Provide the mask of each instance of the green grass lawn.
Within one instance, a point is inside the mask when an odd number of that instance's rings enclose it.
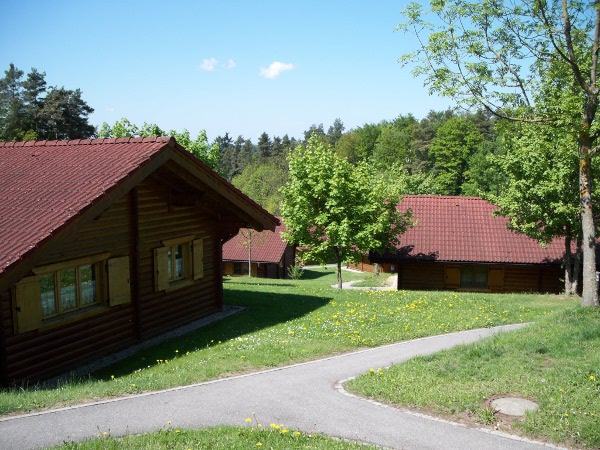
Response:
[[[452,420],[475,422],[540,439],[586,448],[600,448],[600,310],[575,307],[538,320],[536,324],[523,329],[426,357],[419,357],[387,369],[378,368],[348,383],[347,390],[384,402],[443,415]],[[537,401],[540,410],[527,414],[523,421],[515,421],[495,415],[484,400],[500,395],[505,396],[518,396]]]
[[[576,310],[577,301],[556,296],[435,292],[378,291],[335,290],[330,287],[337,282],[334,269],[306,270],[301,280],[272,280],[242,277],[226,277],[224,281],[224,296],[227,304],[244,306],[242,312],[170,341],[142,351],[124,361],[80,379],[71,380],[54,387],[25,386],[0,392],[0,414],[73,404],[80,402],[174,387],[271,367],[280,366],[338,353],[426,336],[468,329],[523,322],[554,323],[558,314]],[[344,281],[364,278],[364,274],[344,271]]]
[[[255,424],[250,426],[220,426],[197,430],[176,429],[167,425],[164,429],[157,432],[120,438],[114,438],[107,434],[100,433],[97,439],[86,441],[82,443],[66,443],[56,448],[66,450],[108,450],[127,449],[131,450],[144,449],[171,449],[175,450],[202,449],[245,450],[252,448],[301,450],[302,449],[328,450],[373,449],[377,447],[357,442],[352,442],[333,438],[317,434],[304,433],[293,430],[288,430],[283,424]]]

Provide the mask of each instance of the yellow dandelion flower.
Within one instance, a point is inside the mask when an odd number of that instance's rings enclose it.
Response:
[[[256,445],[257,447],[261,447],[263,444],[261,442],[257,442]]]
[[[105,432],[104,430],[103,435],[106,436],[107,434],[106,430]]]
[[[295,436],[299,436],[302,434],[298,431],[297,431],[292,434]]]
[[[246,421],[248,423],[252,422],[251,421],[251,418],[246,418],[245,422]]]
[[[590,375],[590,377],[589,377],[591,381],[594,381],[595,380],[595,376],[594,375]]]
[[[180,433],[181,431],[178,429],[175,430],[176,433]]]
[[[114,380],[115,378],[115,376],[113,375],[111,375],[111,380]]]

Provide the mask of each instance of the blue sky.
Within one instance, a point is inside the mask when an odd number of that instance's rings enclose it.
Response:
[[[210,141],[227,131],[235,139],[239,134],[255,142],[263,131],[271,137],[287,135],[299,138],[313,124],[324,123],[325,130],[339,117],[347,129],[411,113],[420,120],[431,110],[442,110],[453,104],[448,100],[429,96],[420,79],[414,79],[407,68],[402,69],[396,60],[415,44],[408,36],[394,32],[406,0],[287,1],[281,0],[230,1],[174,0],[169,1],[57,0],[0,0],[0,70],[5,71],[11,62],[26,73],[33,67],[45,72],[48,85],[82,90],[84,100],[95,109],[89,121],[96,126],[125,117],[135,124],[156,123],[163,129],[188,130],[195,136],[202,128],[206,130]]]

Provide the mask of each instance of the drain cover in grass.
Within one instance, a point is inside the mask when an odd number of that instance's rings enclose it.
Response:
[[[538,409],[538,405],[534,402],[526,399],[514,397],[505,397],[496,399],[491,402],[491,406],[496,410],[501,413],[512,416],[523,416],[526,411],[534,411]]]

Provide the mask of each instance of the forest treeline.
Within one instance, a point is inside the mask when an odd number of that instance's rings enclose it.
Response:
[[[572,143],[536,127],[506,123],[483,111],[467,112],[450,109],[443,111],[432,111],[420,120],[409,114],[360,126],[347,130],[339,118],[326,128],[323,124],[312,124],[300,137],[260,135],[256,143],[240,135],[234,139],[228,132],[209,141],[204,129],[194,138],[188,131],[162,130],[159,125],[146,123],[137,125],[124,118],[111,125],[106,123],[96,127],[89,123],[88,116],[94,110],[83,100],[81,91],[47,86],[44,73],[32,68],[28,75],[11,64],[0,82],[0,141],[163,135],[173,135],[182,146],[200,158],[273,214],[279,214],[282,197],[281,188],[288,180],[288,154],[298,145],[305,145],[314,134],[336,155],[354,164],[369,162],[372,176],[384,178],[387,183],[396,185],[403,194],[470,195],[486,197],[498,204],[506,215],[512,217],[514,228],[544,242],[558,233],[554,228],[564,228],[568,217],[577,217],[577,153],[570,150]],[[536,215],[528,215],[522,204],[537,205]],[[553,211],[554,216],[539,220],[545,210]],[[557,211],[563,211],[565,217],[556,223]]]
[[[228,133],[216,137],[210,144],[204,130],[194,139],[188,131],[164,130],[155,124],[135,125],[124,118],[111,125],[106,123],[96,127],[89,123],[88,117],[94,110],[83,100],[81,91],[47,86],[44,73],[32,68],[27,75],[11,63],[0,83],[0,140],[7,141],[46,139],[66,139],[157,135],[164,134],[173,135],[180,144],[220,172],[223,176],[272,213],[278,214],[281,201],[280,189],[288,180],[287,154],[299,144],[305,144],[313,134],[327,143],[336,154],[354,164],[363,161],[370,162],[374,176],[383,176],[391,183],[399,183],[406,194],[479,195],[498,192],[503,180],[502,172],[493,164],[493,157],[502,151],[495,128],[495,118],[482,112],[467,113],[450,110],[432,111],[420,121],[410,114],[346,130],[342,120],[337,119],[326,129],[323,124],[312,124],[299,139],[288,136],[270,136],[264,131],[255,143],[242,136],[233,137]]]

